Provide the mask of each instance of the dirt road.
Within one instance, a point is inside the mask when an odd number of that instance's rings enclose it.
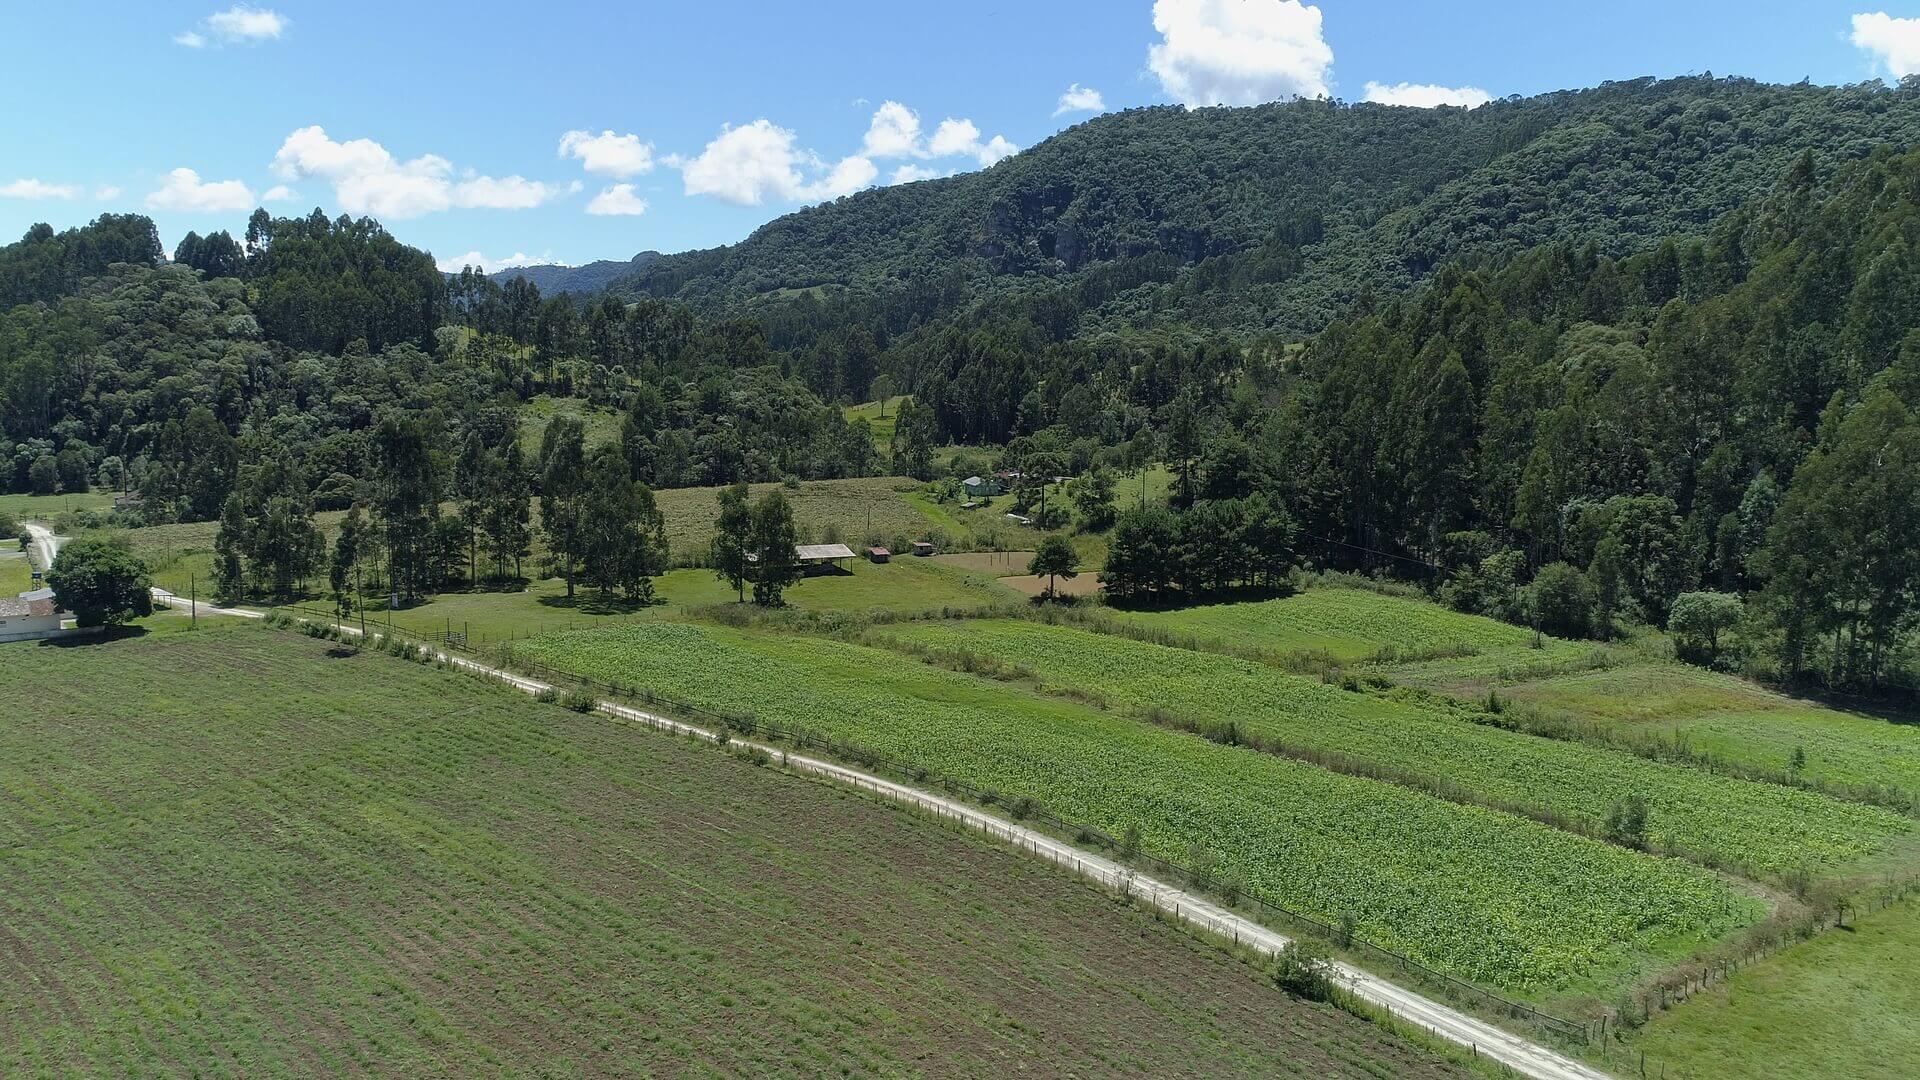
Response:
[[[264,618],[262,613],[243,609],[219,607],[203,602],[195,602],[155,586],[151,591],[155,604],[195,612],[202,615],[258,619]],[[25,525],[30,537],[30,548],[38,565],[43,569],[51,566],[64,539],[56,536],[44,525],[29,522]]]

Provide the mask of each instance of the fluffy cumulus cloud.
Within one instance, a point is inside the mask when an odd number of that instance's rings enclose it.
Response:
[[[1867,14],[1855,14],[1852,19],[1852,44],[1872,55],[1877,70],[1896,79],[1920,72],[1920,18],[1894,18],[1882,12]]]
[[[905,183],[947,174],[922,161],[967,156],[983,168],[1017,152],[1019,148],[999,134],[987,140],[971,120],[948,118],[926,137],[919,114],[897,101],[886,101],[873,113],[859,151],[831,163],[801,146],[795,133],[765,119],[726,128],[695,157],[673,156],[664,160],[682,172],[686,194],[710,196],[740,205],[756,206],[771,201],[814,201],[841,197],[874,185],[882,176],[877,160],[912,159],[889,172],[888,183]]]
[[[282,184],[273,186],[262,194],[261,199],[262,203],[275,203],[292,202],[299,198],[298,193],[286,185]]]
[[[436,265],[443,273],[457,273],[469,266],[475,267],[488,274],[518,267],[541,265],[566,265],[548,257],[537,257],[521,252],[499,259],[489,258],[479,251],[475,250],[456,257],[437,260]]]
[[[15,199],[37,200],[52,199],[75,199],[81,194],[81,189],[76,185],[52,183],[33,178],[22,178],[0,186],[0,197]]]
[[[1104,112],[1106,108],[1102,95],[1097,89],[1082,86],[1076,82],[1060,95],[1054,115],[1055,117],[1077,112],[1088,112],[1097,113]]]
[[[1188,106],[1249,105],[1288,98],[1325,96],[1333,54],[1323,36],[1321,9],[1292,0],[1155,0],[1153,19],[1162,41],[1150,47],[1148,64],[1169,97]]]
[[[451,161],[430,153],[408,160],[399,160],[378,143],[365,138],[336,142],[320,126],[310,126],[291,133],[274,157],[273,171],[287,181],[316,177],[332,184],[339,208],[351,214],[370,215],[385,219],[404,219],[455,208],[526,209],[543,204],[575,188],[518,177],[490,177],[469,172],[456,176]]]
[[[624,179],[649,172],[654,168],[653,147],[633,134],[618,134],[608,129],[596,135],[582,129],[565,132],[559,143],[559,156],[578,159],[586,172]]]
[[[922,165],[909,163],[901,165],[895,168],[890,176],[890,183],[895,185],[936,178],[946,175],[936,169]]]
[[[103,185],[96,188],[93,194],[95,199],[101,201],[108,201],[118,198],[122,193],[122,189],[115,185]]]
[[[240,180],[203,181],[194,169],[182,167],[168,172],[161,186],[146,196],[146,204],[151,208],[165,211],[206,213],[243,211],[253,208],[256,204],[253,192]]]
[[[648,202],[636,195],[634,184],[623,183],[610,186],[598,193],[586,206],[586,212],[591,215],[602,216],[636,216],[644,214],[648,208]]]
[[[202,48],[212,44],[245,44],[276,40],[282,37],[289,23],[286,17],[270,9],[257,8],[242,4],[210,15],[194,28],[175,35],[173,39],[176,44],[191,48]]]
[[[918,115],[905,105],[889,100],[873,113],[863,144],[861,154],[869,158],[890,158],[926,155],[920,143],[920,121]]]
[[[810,159],[799,149],[795,134],[762,118],[749,124],[724,128],[695,158],[671,160],[680,169],[686,194],[711,196],[737,205],[758,206],[769,200],[798,200],[807,185],[801,169]]]
[[[1438,85],[1406,83],[1388,85],[1369,81],[1365,86],[1364,101],[1390,105],[1423,108],[1455,106],[1471,109],[1488,103],[1492,98],[1486,91],[1473,87],[1452,88]]]
[[[929,143],[931,155],[935,157],[965,156],[974,158],[983,167],[988,167],[1018,152],[1018,147],[998,134],[989,140],[982,141],[979,129],[971,120],[947,118],[937,128]]]

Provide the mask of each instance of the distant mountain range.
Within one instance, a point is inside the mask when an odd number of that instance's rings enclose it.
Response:
[[[509,268],[489,275],[490,280],[502,284],[515,279],[523,279],[536,286],[544,296],[565,292],[580,294],[601,292],[616,281],[640,272],[663,256],[657,251],[644,251],[627,261],[601,260],[579,266],[537,265]]]

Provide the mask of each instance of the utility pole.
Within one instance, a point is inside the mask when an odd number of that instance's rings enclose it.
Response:
[[[190,629],[197,629],[197,575],[190,575]]]

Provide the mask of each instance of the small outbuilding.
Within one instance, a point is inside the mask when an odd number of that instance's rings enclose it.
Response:
[[[868,557],[870,561],[876,564],[881,564],[888,563],[891,557],[891,553],[887,548],[879,546],[875,546],[868,549]]]
[[[842,562],[854,560],[857,556],[854,551],[845,544],[818,544],[816,545],[798,545],[795,549],[797,561],[809,571],[832,569]]]
[[[912,552],[915,557],[929,557],[935,554],[935,549],[933,543],[926,541],[921,541],[912,543]]]
[[[0,642],[24,640],[58,635],[61,629],[62,619],[54,600],[50,598],[28,599],[25,595],[17,598],[0,598]]]

